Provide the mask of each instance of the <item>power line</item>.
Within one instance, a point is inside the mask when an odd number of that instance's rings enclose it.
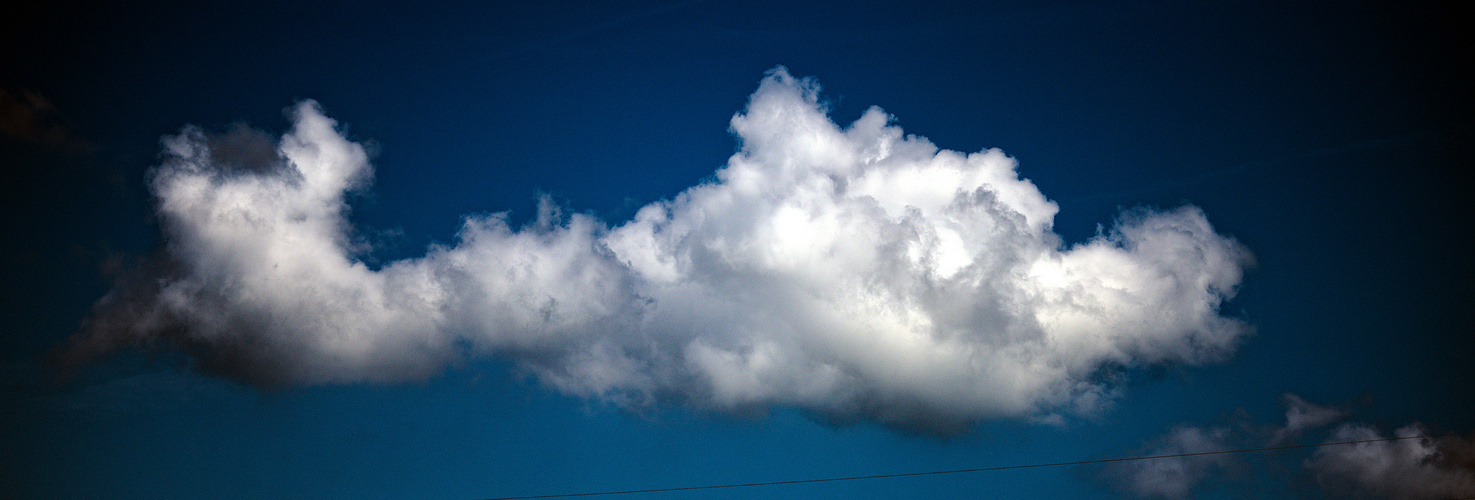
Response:
[[[487,500],[519,500],[631,494],[767,486],[874,479],[1010,470],[1149,460],[1295,449],[1429,438],[1435,438],[1459,434],[1450,433],[1331,442],[1316,444],[1287,445],[1256,448],[1115,458],[977,468],[903,473],[760,482],[642,489],[504,497],[491,498]]]

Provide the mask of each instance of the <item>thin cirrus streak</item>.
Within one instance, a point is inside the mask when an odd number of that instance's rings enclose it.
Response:
[[[244,127],[213,136],[191,126],[165,141],[166,159],[150,176],[164,243],[158,257],[99,301],[90,320],[70,343],[67,358],[76,364],[123,346],[165,344],[189,351],[211,372],[262,385],[419,380],[469,357],[500,356],[559,391],[639,408],[666,401],[737,413],[788,405],[836,421],[871,420],[898,426],[944,431],[977,419],[1003,417],[1056,420],[1062,415],[1097,411],[1117,393],[1119,367],[1165,362],[1196,364],[1225,358],[1252,328],[1218,312],[1222,302],[1232,297],[1253,257],[1240,243],[1216,233],[1198,208],[1124,211],[1111,230],[1068,248],[1051,229],[1057,206],[1017,173],[1015,160],[996,149],[967,154],[938,148],[923,137],[907,136],[877,107],[843,129],[829,119],[812,79],[795,79],[781,66],[769,72],[730,128],[742,145],[713,179],[640,209],[633,219],[614,226],[543,200],[536,221],[515,229],[504,214],[467,217],[455,243],[373,269],[354,257],[363,251],[346,219],[345,194],[368,187],[373,173],[363,146],[346,140],[312,100],[292,108],[294,128],[278,139]]]

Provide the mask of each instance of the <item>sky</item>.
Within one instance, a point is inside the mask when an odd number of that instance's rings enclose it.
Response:
[[[850,2],[441,2],[427,6],[347,2],[168,3],[7,5],[0,16],[0,164],[5,166],[0,358],[0,498],[498,498],[883,475],[1397,438],[1393,441],[1103,464],[623,495],[608,498],[1475,498],[1475,375],[1468,201],[1472,120],[1468,9],[1415,2]]]

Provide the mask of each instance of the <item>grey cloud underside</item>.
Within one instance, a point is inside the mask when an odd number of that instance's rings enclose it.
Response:
[[[363,146],[346,140],[313,101],[293,108],[294,129],[277,140],[241,129],[216,137],[191,127],[165,141],[166,159],[151,175],[164,244],[157,262],[101,300],[91,321],[73,340],[72,358],[84,359],[122,346],[163,343],[183,347],[223,374],[259,383],[300,384],[409,380],[427,377],[471,356],[503,356],[556,390],[637,407],[668,401],[737,412],[788,404],[837,419],[872,419],[896,425],[948,426],[991,417],[1057,418],[1062,413],[1091,412],[1110,402],[1117,390],[1107,369],[1162,362],[1201,363],[1226,358],[1251,328],[1218,312],[1235,292],[1251,254],[1233,239],[1217,234],[1197,208],[1125,211],[1108,233],[1066,249],[1051,228],[1057,206],[1017,173],[1015,161],[996,149],[967,154],[938,148],[922,137],[906,136],[876,107],[844,129],[829,120],[813,80],[793,78],[781,68],[771,71],[730,126],[742,146],[711,181],[645,207],[631,220],[615,226],[544,203],[535,222],[514,229],[503,214],[467,217],[454,245],[431,247],[425,255],[372,269],[354,257],[363,253],[346,218],[345,193],[367,188],[373,173]]]

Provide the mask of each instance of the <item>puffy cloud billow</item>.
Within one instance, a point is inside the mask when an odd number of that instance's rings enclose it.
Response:
[[[150,176],[163,238],[161,256],[105,296],[68,351],[76,362],[125,346],[168,344],[192,353],[206,370],[263,385],[418,380],[473,356],[500,356],[562,392],[639,408],[665,401],[741,413],[782,404],[840,420],[870,419],[894,425],[942,429],[989,417],[1045,418],[1098,409],[1114,396],[1121,368],[1163,362],[1194,364],[1225,358],[1251,328],[1218,312],[1223,301],[1232,297],[1252,256],[1236,240],[1217,234],[1197,207],[1127,210],[1109,231],[1068,248],[1051,229],[1057,206],[1016,171],[1016,161],[995,148],[970,154],[940,149],[923,137],[906,135],[877,107],[845,128],[835,125],[818,99],[818,84],[778,68],[769,73],[730,126],[742,146],[712,180],[640,209],[633,219],[614,225],[543,202],[535,222],[512,228],[505,214],[467,217],[453,245],[431,247],[425,256],[370,268],[346,218],[346,195],[369,185],[373,171],[363,147],[346,139],[313,101],[292,109],[293,129],[278,139],[244,128],[213,136],[193,126],[164,141],[166,159]]]

